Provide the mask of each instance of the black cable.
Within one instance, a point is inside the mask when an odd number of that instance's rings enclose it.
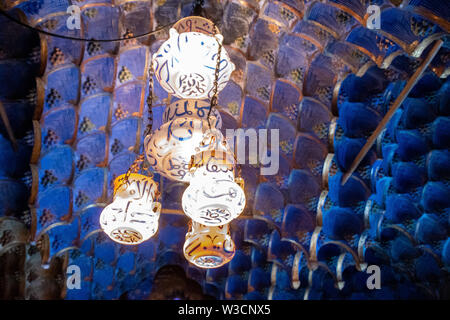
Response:
[[[33,27],[15,18],[4,11],[0,9],[0,14],[6,17],[12,21],[29,29],[33,30],[39,33],[54,37],[60,38],[68,40],[88,42],[116,42],[139,38],[151,35],[156,33],[175,24],[175,22],[170,23],[149,32],[142,34],[134,36],[130,36],[125,38],[109,39],[90,39],[67,36],[49,32],[44,30]]]

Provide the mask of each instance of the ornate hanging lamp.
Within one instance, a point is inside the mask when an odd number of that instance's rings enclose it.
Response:
[[[210,136],[205,139],[213,141],[214,148],[201,152],[193,156],[191,161],[190,168],[192,177],[188,186],[182,196],[182,206],[186,215],[196,222],[200,223],[207,226],[218,226],[226,224],[230,222],[241,214],[245,206],[246,199],[242,186],[235,182],[235,161],[234,156],[219,130],[210,130]]]
[[[158,228],[158,222],[160,214],[161,205],[157,200],[158,196],[157,185],[152,178],[136,173],[129,173],[117,177],[114,182],[114,198],[111,204],[105,207],[100,216],[100,225],[104,232],[113,240],[122,244],[138,244],[147,240],[155,234]]]
[[[230,233],[229,225],[227,224],[215,227],[203,225],[194,221],[191,221],[183,248],[185,258],[191,263],[200,268],[217,268],[229,262],[233,258],[236,249]]]
[[[222,90],[225,86],[235,68],[228,55],[225,50],[222,54],[218,53],[222,45],[223,37],[211,21],[200,17],[187,17],[177,22],[169,31],[170,36],[168,40],[164,42],[153,56],[153,60],[155,64],[155,72],[156,78],[164,89],[169,93],[179,98],[190,99],[210,99],[214,95],[216,76],[216,65],[218,65],[217,90]]]
[[[157,232],[158,226],[158,222],[161,209],[161,204],[157,201],[159,196],[158,185],[151,177],[138,173],[140,169],[147,171],[147,165],[144,166],[145,156],[142,152],[133,162],[130,166],[126,174],[119,175],[114,181],[113,201],[104,208],[100,216],[100,225],[103,231],[114,241],[123,244],[132,245],[136,245],[145,241],[152,237]],[[152,109],[153,93],[153,65],[152,62],[149,71],[149,95],[147,100],[148,110],[148,122],[144,135],[146,136],[152,131],[153,117]]]
[[[209,129],[209,123],[215,128],[221,128],[221,118],[218,111],[214,110],[210,116],[208,124],[208,112],[210,107],[210,103],[206,101],[181,99],[171,104],[166,107],[163,117],[163,125],[151,135],[146,136],[144,143],[147,159],[149,163],[157,172],[170,179],[185,182],[189,181],[190,175],[187,174],[189,170],[189,164],[192,155],[201,151],[206,150],[210,147],[208,144],[200,144],[203,140],[205,132]]]

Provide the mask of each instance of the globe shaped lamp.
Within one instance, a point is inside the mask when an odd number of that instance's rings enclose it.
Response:
[[[158,226],[158,222],[161,208],[161,204],[156,201],[158,196],[157,184],[152,178],[136,173],[131,173],[126,181],[125,174],[116,178],[114,182],[114,194],[112,203],[105,207],[100,216],[100,225],[104,232],[114,241],[122,244],[131,245],[135,245],[143,242],[149,239],[157,232]]]
[[[185,239],[183,250],[185,258],[191,263],[200,268],[217,268],[231,261],[235,253],[235,245],[230,234],[229,225],[227,224],[219,226],[206,226],[191,220],[190,227]]]

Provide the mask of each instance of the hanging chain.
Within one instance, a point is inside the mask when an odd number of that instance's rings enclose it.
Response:
[[[135,159],[128,169],[124,177],[120,180],[119,181],[119,187],[123,185],[124,184],[128,184],[128,180],[130,175],[133,173],[138,173],[142,162],[144,161],[145,157],[144,153],[142,153]]]
[[[235,182],[244,190],[245,186],[245,182],[243,178],[242,177],[242,168],[241,164],[238,163],[238,160],[236,154],[236,150],[234,156],[234,157],[236,169],[237,169],[237,177],[235,178]]]
[[[152,129],[153,121],[153,112],[152,108],[153,104],[153,77],[154,73],[153,66],[153,60],[150,61],[150,67],[148,72],[149,82],[149,87],[147,101],[147,125],[144,133],[144,137],[151,133]],[[133,162],[130,166],[125,175],[121,184],[128,183],[129,176],[133,173],[138,173],[141,167],[143,171],[148,171],[148,165],[145,164],[145,152],[142,152]]]
[[[140,168],[141,163],[144,161],[144,157],[145,157],[144,153],[142,153],[136,158],[130,166],[125,176],[125,182],[127,182],[130,175],[130,174],[134,173],[138,173]]]
[[[222,44],[216,39],[219,46],[218,49],[216,66],[215,71],[215,75],[213,91],[213,97],[212,95],[210,106],[207,117],[209,128],[211,130],[211,122],[210,124],[212,110],[217,107],[218,103],[218,82],[220,70],[221,53],[222,49]],[[236,181],[244,190],[244,181],[242,177],[242,169],[241,165],[237,163],[236,155],[234,155],[235,160],[237,169],[237,177]],[[217,33],[217,29],[215,23],[213,26],[214,32],[214,37]]]
[[[144,137],[151,133],[152,129],[153,121],[153,109],[152,111],[153,103],[153,77],[154,73],[153,64],[153,58],[150,63],[150,67],[148,72],[149,82],[148,90],[147,105],[147,112],[148,110],[147,116],[147,120],[148,120],[145,132],[144,133]]]
[[[217,39],[215,36],[217,33],[217,29],[215,23],[213,26],[214,32],[214,36],[218,44],[217,63],[216,61],[215,75],[213,91],[213,95],[211,99],[210,107],[208,112],[207,119],[209,127],[210,130],[211,128],[211,122],[210,124],[212,110],[218,105],[218,82],[220,70],[221,54],[222,49],[222,45]]]

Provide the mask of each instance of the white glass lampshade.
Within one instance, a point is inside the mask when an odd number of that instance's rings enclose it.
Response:
[[[171,28],[169,32],[170,36],[168,40],[164,42],[153,56],[153,60],[156,78],[164,89],[168,92],[180,98],[201,99],[212,98],[219,43],[223,42],[223,36],[219,34],[214,36],[199,32],[189,32],[179,33],[175,28]],[[223,89],[228,81],[235,67],[224,48],[221,49],[220,66],[218,89],[219,91]]]
[[[191,176],[188,173],[191,156],[198,152],[210,148],[209,144],[205,143],[204,134],[209,128],[207,116],[209,108],[209,103],[205,101],[192,100],[182,99],[175,102],[166,107],[163,117],[164,124],[152,134],[147,136],[144,141],[147,159],[150,165],[159,173],[168,178],[174,180],[188,182]],[[210,121],[212,128],[220,128],[221,124],[221,118],[219,112],[213,108]]]
[[[246,201],[244,191],[235,181],[234,176],[234,159],[224,140],[216,145],[214,149],[201,152],[194,156],[191,183],[186,189],[182,197],[182,206],[185,213],[188,216],[194,221],[207,226],[220,226],[228,223],[240,215],[244,208]]]
[[[146,176],[132,173],[128,179],[128,183],[124,183],[124,175],[118,176],[114,182],[114,199],[112,203],[105,207],[100,216],[100,225],[104,232],[113,240],[122,244],[135,245],[147,240],[155,234],[158,228],[158,222],[161,208],[161,204],[155,201],[158,193],[156,181]]]
[[[217,268],[231,261],[235,253],[236,248],[230,234],[229,225],[227,224],[215,227],[211,226],[206,226],[196,222],[192,221],[184,242],[183,250],[185,258],[191,263],[200,268]]]

